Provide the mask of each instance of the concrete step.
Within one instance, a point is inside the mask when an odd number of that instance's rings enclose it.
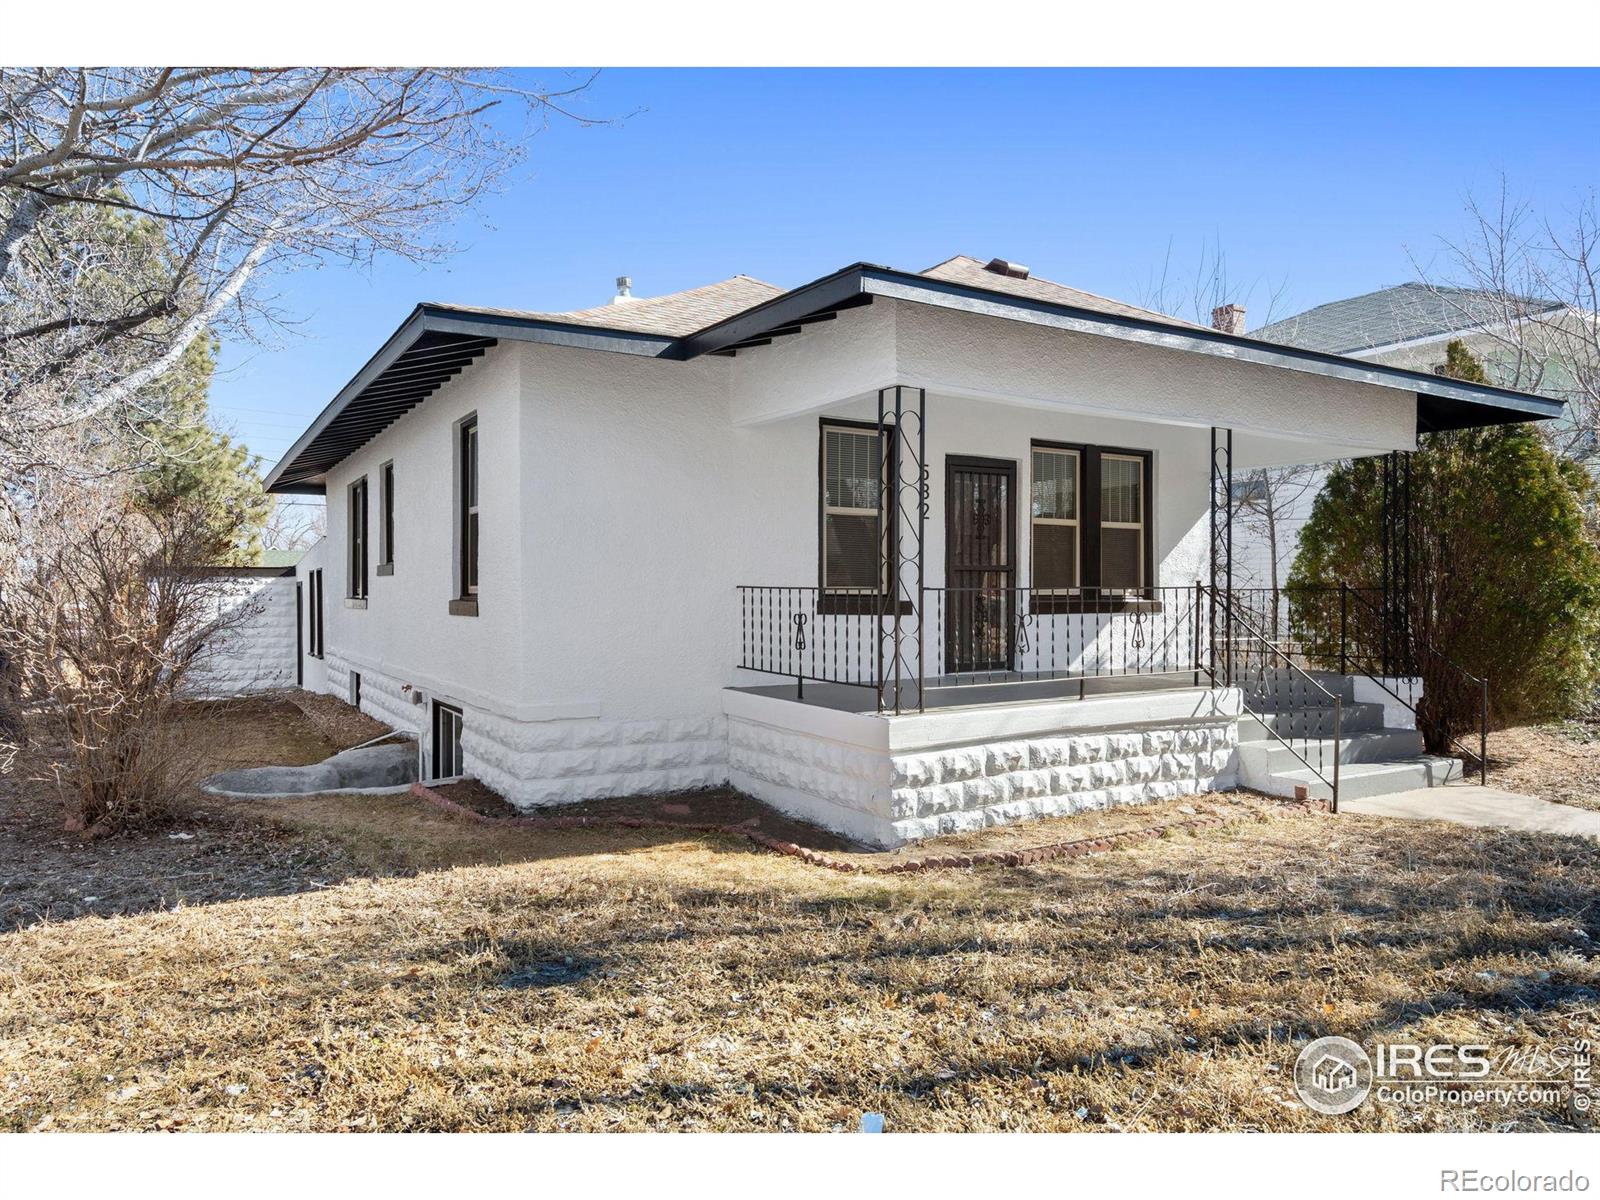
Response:
[[[1330,706],[1278,710],[1274,712],[1263,712],[1260,718],[1248,714],[1240,718],[1239,732],[1240,742],[1269,740],[1268,727],[1277,730],[1282,736],[1300,738],[1319,735],[1331,736],[1333,725],[1332,710]],[[1383,726],[1384,706],[1378,703],[1349,703],[1342,706],[1341,732],[1348,734],[1379,729]]]
[[[1425,755],[1399,762],[1355,763],[1340,768],[1340,800],[1386,795],[1420,788],[1441,786],[1462,778],[1462,764],[1459,759]],[[1303,768],[1277,772],[1249,785],[1274,795],[1293,796],[1297,786],[1305,786],[1312,798],[1329,799],[1332,788],[1315,772]]]
[[[1335,744],[1332,738],[1310,740],[1298,733],[1288,739],[1289,745],[1275,738],[1239,743],[1240,766],[1256,775],[1267,775],[1303,768],[1302,757],[1325,774],[1330,773],[1335,754]],[[1341,764],[1400,762],[1415,759],[1424,753],[1423,739],[1416,730],[1380,728],[1356,731],[1343,730],[1337,746],[1337,757]]]
[[[1348,703],[1355,701],[1355,677],[1320,671],[1310,672],[1310,681],[1305,675],[1284,669],[1270,669],[1263,675],[1243,673],[1235,677],[1234,684],[1242,690],[1252,707],[1299,707],[1332,702],[1318,687]]]

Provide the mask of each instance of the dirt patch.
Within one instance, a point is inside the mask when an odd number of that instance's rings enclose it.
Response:
[[[490,817],[536,816],[589,818],[599,822],[619,818],[641,818],[672,824],[695,825],[747,825],[771,836],[814,850],[863,850],[861,846],[842,835],[787,816],[748,795],[726,788],[586,801],[520,811],[493,790],[475,779],[431,788],[434,792]]]
[[[1570,722],[1559,725],[1516,728],[1489,734],[1489,785],[1591,810],[1600,810],[1600,724],[1589,722]]]
[[[339,750],[348,749],[392,731],[391,727],[359,710],[353,706],[330,695],[294,689],[283,693],[283,698],[299,710],[311,724]]]
[[[358,868],[337,841],[303,830],[292,833],[274,828],[228,802],[189,790],[175,800],[169,824],[97,840],[66,833],[53,789],[12,775],[0,778],[0,931],[84,917],[109,917],[311,890],[345,879]],[[337,748],[293,705],[278,697],[190,704],[176,715],[174,731],[196,757],[201,773],[268,763],[306,764],[321,761]]]
[[[432,791],[452,802],[491,818],[508,819],[523,815],[500,794],[477,779],[465,779],[457,783],[429,785]]]

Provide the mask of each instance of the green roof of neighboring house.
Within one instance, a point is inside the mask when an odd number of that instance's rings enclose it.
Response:
[[[266,549],[262,551],[258,565],[264,567],[291,567],[297,564],[306,552],[302,549]]]

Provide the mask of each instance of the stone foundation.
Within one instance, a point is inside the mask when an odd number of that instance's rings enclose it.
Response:
[[[794,816],[837,830],[870,845],[885,846],[1023,820],[1169,799],[1233,786],[1237,777],[1238,693],[1225,689],[1180,689],[1167,692],[888,716],[837,711],[729,690],[724,715],[643,721],[597,719],[517,720],[439,695],[464,711],[462,745],[465,770],[526,811],[585,800],[733,785]],[[328,655],[328,691],[347,697],[351,669],[362,670],[361,709],[398,729],[417,734],[427,748],[431,695],[412,705],[399,680]]]
[[[723,716],[631,722],[596,719],[520,721],[462,702],[446,694],[428,694],[420,704],[412,704],[400,680],[328,654],[328,693],[347,699],[351,670],[362,672],[361,710],[397,729],[412,732],[424,743],[424,754],[431,756],[431,701],[436,698],[463,711],[462,751],[466,773],[501,793],[509,802],[525,810],[585,800],[724,785],[728,780],[726,726]]]
[[[731,782],[789,814],[833,828],[872,845],[887,846],[1023,820],[1169,799],[1233,786],[1237,775],[1238,694],[1230,690],[1182,689],[1167,693],[888,717],[822,710],[751,695],[729,699],[728,745]]]

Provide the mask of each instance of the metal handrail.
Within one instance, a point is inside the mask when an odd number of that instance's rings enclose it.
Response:
[[[1262,727],[1330,788],[1331,798],[1330,811],[1338,812],[1342,739],[1342,697],[1328,690],[1256,627],[1239,615],[1228,594],[1228,590],[1214,587],[1210,589],[1213,598],[1224,610],[1231,626],[1238,625],[1266,651],[1280,659],[1291,673],[1291,679],[1297,676],[1330,701],[1333,714],[1333,758],[1331,778],[1293,745],[1290,739],[1283,737],[1269,720],[1266,708],[1250,711]],[[1231,686],[1233,669],[1231,644],[1228,653],[1226,683]],[[1241,688],[1241,702],[1249,711],[1249,705]],[[1213,674],[1213,685],[1218,682]]]
[[[1480,784],[1487,785],[1487,734],[1489,698],[1488,680],[1465,669],[1428,643],[1419,641],[1411,630],[1405,630],[1407,647],[1413,654],[1419,649],[1425,651],[1474,686],[1479,694],[1479,746],[1476,753],[1453,732],[1448,735],[1451,743],[1462,752],[1478,761]],[[1415,721],[1417,716],[1416,705],[1390,688],[1382,679],[1363,669],[1360,673],[1376,684],[1411,712]],[[1351,595],[1374,616],[1381,620],[1383,615],[1357,588],[1341,585],[1342,590]],[[1341,665],[1347,661],[1344,621],[1340,624],[1340,651]]]

